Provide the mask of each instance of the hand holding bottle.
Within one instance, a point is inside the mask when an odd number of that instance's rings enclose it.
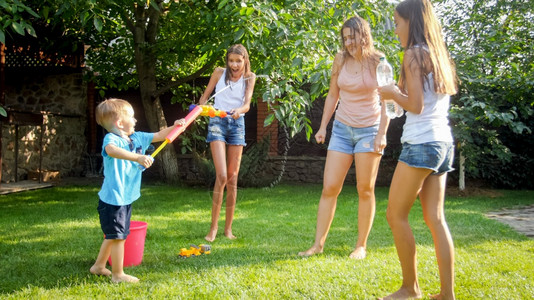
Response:
[[[391,119],[402,116],[404,112],[402,108],[393,100],[392,101],[393,97],[387,97],[387,93],[383,93],[383,87],[388,86],[394,86],[393,73],[393,69],[391,65],[387,61],[385,57],[381,57],[380,62],[377,66],[376,71],[377,81],[379,88],[379,90],[382,100],[386,106],[386,112],[387,116]]]

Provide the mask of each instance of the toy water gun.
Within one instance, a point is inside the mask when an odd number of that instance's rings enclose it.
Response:
[[[181,248],[179,254],[180,257],[185,258],[198,256],[203,255],[207,255],[211,253],[211,246],[209,245],[202,244],[198,246],[192,244],[189,249],[185,248]]]
[[[200,115],[202,116],[217,117],[225,118],[225,117],[230,113],[225,111],[216,109],[213,106],[209,105],[199,105],[192,104],[189,108],[190,111],[196,107],[201,107],[202,111]]]
[[[202,107],[195,107],[189,110],[191,111],[186,115],[185,120],[185,124],[177,126],[168,134],[162,144],[150,155],[153,159],[168,143],[172,143],[181,133],[185,131],[185,130],[202,112]],[[139,165],[139,169],[143,170],[145,169],[143,166]]]

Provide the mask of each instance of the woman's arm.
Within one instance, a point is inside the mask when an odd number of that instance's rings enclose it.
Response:
[[[406,90],[407,94],[402,93],[400,89],[394,84],[392,84],[379,88],[379,92],[383,99],[392,99],[398,103],[403,109],[412,113],[419,114],[423,111],[424,105],[423,83],[421,81],[421,70],[418,64],[415,62],[414,51],[418,50],[421,51],[425,51],[420,49],[408,49],[405,53],[403,62],[403,66],[405,76]]]
[[[339,98],[339,87],[337,83],[340,70],[341,70],[343,59],[342,53],[338,53],[335,57],[332,67],[330,85],[328,94],[325,101],[321,123],[320,127],[318,131],[315,136],[317,143],[324,143],[326,138],[326,129],[331,118],[334,112],[338,102]]]

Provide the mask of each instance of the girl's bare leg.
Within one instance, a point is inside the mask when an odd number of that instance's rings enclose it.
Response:
[[[112,240],[110,240],[104,239],[103,241],[96,260],[94,264],[90,269],[90,273],[97,275],[109,276],[111,275],[111,271],[110,270],[106,268],[107,261],[111,253],[111,250]]]
[[[382,299],[421,299],[421,292],[418,284],[417,271],[416,249],[415,240],[411,228],[408,222],[408,215],[413,205],[426,177],[430,174],[431,170],[410,167],[403,162],[399,162],[396,167],[393,177],[389,193],[389,199],[387,211],[387,219],[392,231],[397,252],[400,262],[403,276],[401,288],[396,292]]]
[[[227,183],[226,153],[226,146],[224,142],[220,141],[215,141],[210,143],[210,147],[212,154],[216,175],[216,179],[213,191],[212,201],[211,222],[210,230],[205,239],[209,242],[214,241],[216,237],[218,229],[218,223],[220,211],[222,204],[224,192],[224,189]]]
[[[232,224],[234,216],[235,209],[237,196],[237,187],[238,177],[243,148],[243,146],[231,145],[228,148],[227,174],[228,178],[227,186],[226,207],[226,213],[224,235],[230,239],[236,239],[232,232]]]
[[[355,156],[356,178],[359,201],[358,210],[358,239],[354,251],[348,256],[353,259],[362,259],[366,257],[366,244],[374,219],[376,206],[374,189],[380,161],[382,156],[376,153],[356,153]]]
[[[455,299],[454,286],[454,247],[453,242],[445,217],[444,208],[446,181],[447,174],[428,176],[424,183],[419,195],[420,197],[425,221],[431,232],[434,241],[436,254],[440,277],[441,287],[440,293],[431,297],[434,299]]]
[[[297,253],[301,256],[309,256],[323,252],[324,244],[331,224],[334,216],[338,196],[341,191],[347,173],[353,161],[353,157],[348,154],[335,151],[328,151],[325,166],[323,181],[323,188],[318,208],[315,241],[311,248],[305,251]]]

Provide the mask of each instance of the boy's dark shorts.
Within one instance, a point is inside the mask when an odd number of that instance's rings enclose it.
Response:
[[[98,208],[97,208],[99,215],[101,227],[106,239],[126,239],[130,232],[131,204],[123,206],[117,206],[111,205],[99,200]]]

